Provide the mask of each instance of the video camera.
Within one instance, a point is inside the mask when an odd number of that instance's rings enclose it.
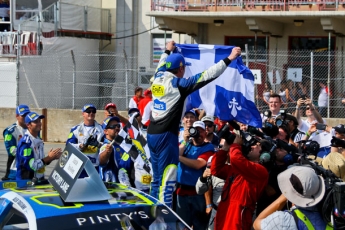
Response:
[[[277,118],[276,121],[276,126],[279,127],[285,125],[283,126],[287,126],[288,125],[286,119],[285,121],[286,117],[286,111],[284,110],[280,110],[280,118]]]
[[[325,196],[321,205],[319,205],[319,210],[323,218],[326,223],[332,223],[334,229],[344,229],[345,223],[345,183],[331,171],[324,168],[308,158],[308,153],[314,153],[319,148],[318,143],[308,142],[300,142],[299,145],[300,165],[308,165],[312,167],[315,171],[317,175],[321,175],[325,182],[327,191]],[[333,137],[331,146],[336,147],[345,147],[345,141],[335,137]]]
[[[340,139],[335,137],[336,136],[333,136],[331,142],[331,147],[345,148],[345,140]]]
[[[239,126],[235,121],[232,121],[228,122],[234,129],[240,131],[240,134],[242,138],[242,151],[244,155],[247,155],[249,152],[251,146],[255,145],[255,144],[260,141],[254,136],[250,134],[252,133],[241,131]],[[230,130],[230,126],[227,124],[226,124],[217,132],[217,136],[221,139],[225,139],[226,142],[230,145],[233,143],[236,137],[236,134],[231,132]]]

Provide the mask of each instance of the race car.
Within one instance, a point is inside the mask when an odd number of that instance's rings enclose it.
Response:
[[[10,181],[0,182],[0,229],[24,229],[37,230],[86,229],[117,229],[125,230],[142,229],[153,230],[176,229],[191,229],[171,209],[146,193],[140,191],[117,183],[103,183],[88,158],[68,145],[64,151],[63,156],[59,160],[46,183],[38,185],[37,181]],[[78,176],[82,170],[86,170],[89,176],[81,179]]]

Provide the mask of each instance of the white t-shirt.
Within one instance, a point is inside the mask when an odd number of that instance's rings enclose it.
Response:
[[[318,100],[318,106],[321,107],[327,107],[328,105],[328,94],[326,90],[326,86],[325,88],[322,88],[319,95]]]

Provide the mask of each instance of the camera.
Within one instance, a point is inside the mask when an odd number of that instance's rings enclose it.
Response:
[[[300,141],[299,144],[301,151],[302,154],[317,156],[317,154],[319,151],[320,147],[319,143],[315,141],[308,140],[306,141]]]
[[[255,145],[255,144],[260,141],[254,136],[247,132],[240,131],[240,134],[242,138],[242,152],[245,156],[246,155],[249,153],[251,146]],[[217,134],[217,136],[221,139],[225,139],[226,142],[230,145],[232,144],[236,137],[236,134],[230,132],[230,126],[227,124],[225,124],[220,130]],[[232,126],[237,130],[240,130],[238,129],[240,128],[235,125]]]
[[[108,114],[108,116],[114,117],[115,115],[115,113],[113,113],[109,110],[107,110]]]
[[[198,130],[194,127],[190,127],[189,129],[189,133],[190,137],[194,138],[198,138],[200,134]]]
[[[325,130],[327,126],[326,124],[318,123],[316,125],[316,129],[321,130]]]
[[[267,110],[263,112],[263,114],[265,117],[270,118],[272,116],[272,112],[269,110]]]
[[[277,118],[276,121],[276,126],[279,127],[284,125],[287,126],[286,117],[286,111],[284,110],[280,110],[280,114],[279,117],[281,118]]]
[[[262,130],[264,133],[266,135],[272,138],[278,135],[279,134],[279,130],[278,126],[275,125],[267,121],[266,120],[263,124]]]
[[[338,147],[345,148],[345,140],[340,139],[335,137],[336,136],[333,136],[331,142],[331,147]]]

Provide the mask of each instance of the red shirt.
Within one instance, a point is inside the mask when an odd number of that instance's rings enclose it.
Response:
[[[235,229],[250,230],[252,226],[252,218],[257,200],[258,200],[268,182],[268,173],[265,167],[257,163],[250,161],[244,157],[241,151],[241,146],[237,144],[232,144],[230,148],[230,165],[226,163],[228,152],[221,150],[217,152],[212,159],[211,170],[212,175],[220,178],[226,180],[223,188],[222,199],[218,207],[215,222],[215,230],[224,229]]]
[[[138,99],[138,97],[134,95],[132,98],[135,102],[137,105],[138,108],[139,102],[143,99],[145,98],[143,96],[140,96]]]

